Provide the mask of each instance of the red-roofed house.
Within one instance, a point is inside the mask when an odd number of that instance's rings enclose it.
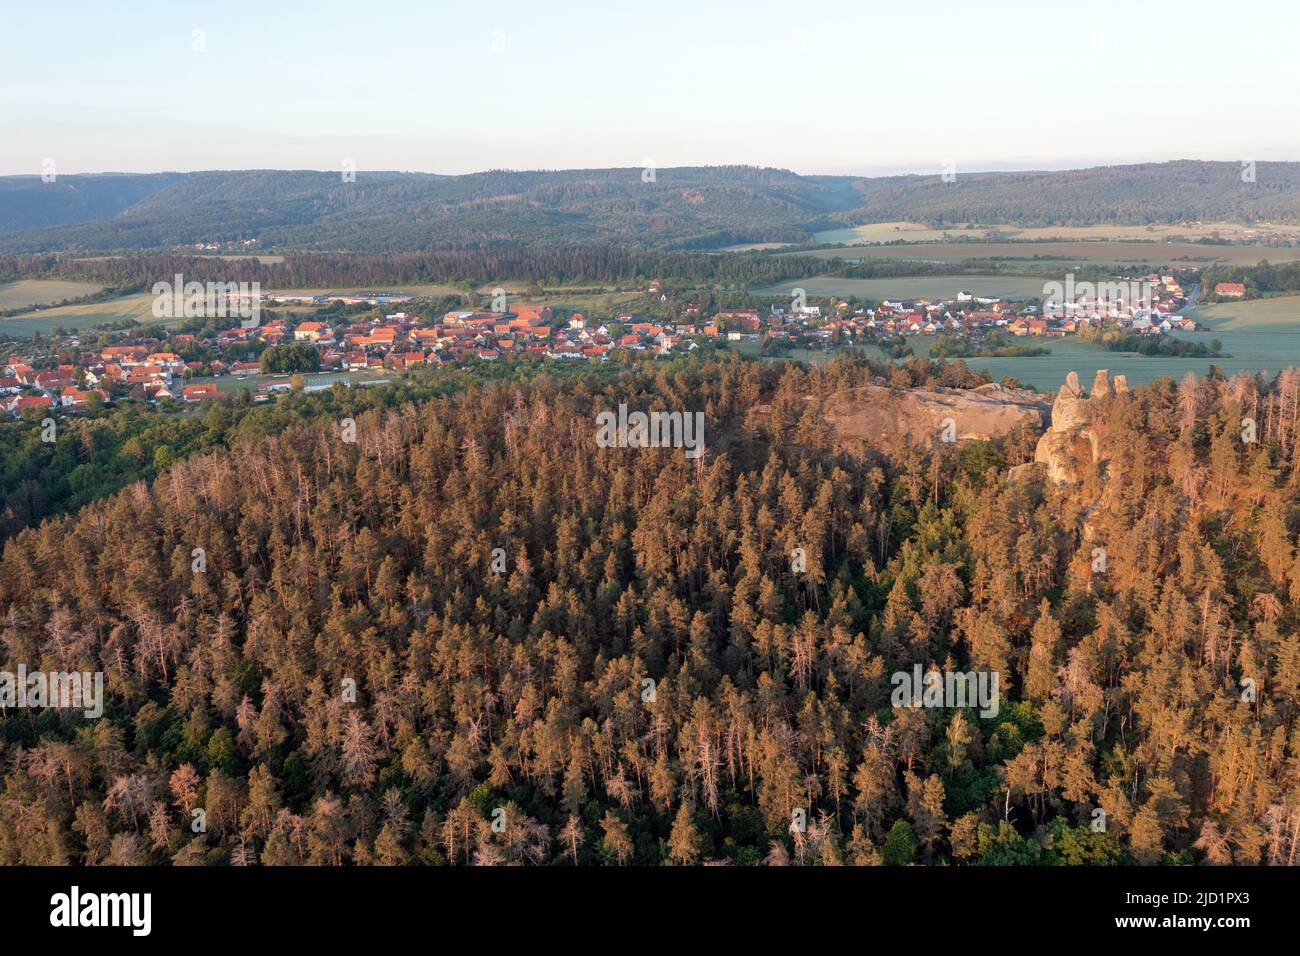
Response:
[[[304,322],[294,329],[294,339],[298,341],[316,342],[331,337],[332,333],[326,324],[318,322]]]
[[[19,417],[23,411],[30,409],[48,409],[53,406],[54,400],[48,396],[15,396],[4,403],[5,410],[14,416]]]
[[[193,402],[215,400],[221,397],[220,391],[215,384],[187,385],[183,390],[183,397],[186,402]]]
[[[107,400],[107,393],[97,389],[83,391],[71,386],[64,389],[60,395],[62,407],[80,408],[84,407],[91,402],[92,398],[96,396],[101,400]]]

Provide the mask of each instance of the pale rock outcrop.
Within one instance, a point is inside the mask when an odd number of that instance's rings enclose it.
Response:
[[[1045,395],[1028,389],[1013,389],[995,382],[970,389],[931,387],[897,389],[881,384],[869,384],[845,390],[823,399],[822,412],[826,423],[831,427],[837,446],[852,451],[885,450],[900,436],[916,446],[930,446],[948,432],[957,442],[1001,437],[1022,424],[1036,429],[1046,426],[1050,407]],[[770,406],[760,405],[753,408],[750,414],[757,421],[770,414]]]
[[[948,422],[955,441],[980,440],[1005,435],[1018,425],[1043,426],[1047,421],[1049,406],[1041,394],[1030,390],[1009,388],[997,383],[989,383],[973,389],[934,387],[898,390],[872,385],[858,387],[836,395],[825,405],[825,416],[842,446],[886,447],[895,435],[904,435],[913,445],[926,446],[938,440]]]
[[[1077,372],[1071,371],[1068,375],[1065,383],[1061,385],[1051,409],[1051,430],[1059,432],[1064,432],[1082,425],[1086,420],[1086,405],[1082,389],[1079,383]]]
[[[1076,372],[1071,372],[1059,390],[1052,407],[1050,428],[1041,436],[1035,452],[1035,462],[1044,466],[1050,479],[1058,485],[1074,484],[1081,479],[1084,468],[1089,465],[1101,465],[1104,473],[1105,463],[1101,458],[1101,426],[1095,414],[1101,403],[1128,392],[1127,380],[1120,374],[1112,381],[1107,370],[1098,370],[1095,374],[1090,395],[1085,398]]]

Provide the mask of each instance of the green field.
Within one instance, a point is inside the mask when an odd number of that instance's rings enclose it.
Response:
[[[854,295],[860,298],[878,299],[955,298],[960,291],[967,290],[979,296],[1003,296],[1020,299],[1040,297],[1043,293],[1044,279],[1024,276],[1002,276],[959,275],[955,276],[926,276],[868,279],[853,279],[819,276],[752,290],[755,295],[791,295],[793,288],[802,288],[809,297],[847,296]]]
[[[1300,296],[1293,295],[1199,306],[1192,313],[1198,321],[1217,330],[1234,330],[1267,329],[1282,327],[1300,328]]]
[[[57,307],[23,314],[10,318],[0,319],[0,333],[18,337],[29,337],[38,332],[47,336],[54,328],[79,329],[130,319],[145,323],[165,323],[172,320],[161,320],[154,317],[152,312],[154,297],[151,293],[141,293],[112,300],[81,305]]]
[[[1091,380],[1097,369],[1109,369],[1112,374],[1125,374],[1130,384],[1146,383],[1165,376],[1179,379],[1189,370],[1204,378],[1211,365],[1217,365],[1229,376],[1239,372],[1275,374],[1285,367],[1300,366],[1300,326],[1290,329],[1260,329],[1248,331],[1216,331],[1205,333],[1174,333],[1175,337],[1208,344],[1212,338],[1222,342],[1222,351],[1231,357],[1207,358],[1164,358],[1113,352],[1075,338],[1056,339],[1041,343],[1052,350],[1050,355],[1024,358],[975,358],[964,360],[972,367],[987,370],[996,379],[1009,375],[1042,390],[1055,390],[1063,383],[1069,371],[1077,371],[1085,383]],[[922,338],[914,342],[917,351],[928,355],[929,340]]]
[[[45,305],[83,297],[100,291],[104,287],[94,283],[72,281],[36,279],[0,284],[0,311]]]
[[[1032,340],[1028,343],[1049,348],[1052,354],[1044,356],[1009,358],[971,358],[960,360],[970,367],[988,371],[995,381],[1008,376],[1017,379],[1022,385],[1053,393],[1064,383],[1069,372],[1076,371],[1084,383],[1090,382],[1098,369],[1108,369],[1112,375],[1124,373],[1130,385],[1149,383],[1162,377],[1181,379],[1189,370],[1204,378],[1211,365],[1217,365],[1229,376],[1239,372],[1275,374],[1288,366],[1300,367],[1300,325],[1293,329],[1191,333],[1175,333],[1176,337],[1206,343],[1213,339],[1221,340],[1223,352],[1232,357],[1206,358],[1159,358],[1130,353],[1113,352],[1076,338]],[[771,359],[823,363],[835,357],[836,351],[792,349]],[[928,357],[934,336],[920,335],[907,340],[915,355]],[[756,358],[764,354],[758,342],[745,342],[731,345],[742,354]],[[870,358],[881,358],[884,354],[872,346],[863,350]]]

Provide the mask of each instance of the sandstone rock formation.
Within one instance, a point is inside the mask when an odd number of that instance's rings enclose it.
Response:
[[[1040,439],[1035,452],[1035,462],[1045,466],[1049,478],[1058,485],[1075,484],[1081,479],[1083,467],[1098,463],[1104,468],[1100,450],[1101,426],[1096,419],[1100,404],[1119,394],[1128,393],[1126,377],[1118,374],[1112,382],[1108,370],[1097,370],[1089,395],[1085,397],[1076,372],[1070,372],[1065,383],[1059,389],[1051,410],[1051,426]]]
[[[837,441],[847,446],[887,447],[895,435],[902,435],[915,445],[927,445],[937,440],[950,422],[949,433],[958,441],[984,439],[1004,435],[1023,422],[1040,428],[1046,424],[1050,407],[1044,395],[1027,389],[1011,389],[995,382],[972,389],[962,389],[939,387],[898,390],[876,385],[860,386],[835,396],[825,404],[825,419],[834,431]]]
[[[902,389],[872,384],[849,389],[823,400],[823,414],[839,446],[855,451],[886,450],[898,435],[921,447],[939,440],[949,422],[951,435],[957,442],[1003,436],[1022,423],[1045,429],[1036,446],[1034,463],[1011,468],[1010,481],[1043,471],[1058,486],[1079,483],[1086,469],[1099,464],[1104,477],[1107,463],[1102,459],[1101,444],[1106,425],[1097,413],[1104,403],[1129,391],[1126,377],[1099,370],[1093,378],[1091,390],[1086,394],[1076,372],[1070,372],[1051,404],[1043,393],[991,383],[970,390],[940,387]],[[759,421],[771,413],[768,405],[755,406],[749,414]]]

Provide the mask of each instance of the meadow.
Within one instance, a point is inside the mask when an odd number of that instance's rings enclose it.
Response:
[[[111,300],[72,306],[57,307],[0,319],[0,333],[16,337],[30,337],[37,333],[48,336],[55,328],[79,329],[131,319],[144,323],[164,323],[172,320],[158,319],[152,315],[154,296],[150,293],[139,293]]]
[[[79,298],[99,292],[104,287],[95,283],[61,280],[30,279],[0,284],[0,311],[44,305]]]
[[[1290,295],[1235,302],[1229,302],[1198,306],[1193,312],[1194,318],[1216,330],[1234,330],[1267,329],[1287,326],[1300,328],[1300,296]]]
[[[1047,356],[1012,358],[973,358],[964,360],[970,367],[989,371],[995,380],[1010,376],[1029,386],[1045,391],[1056,391],[1071,371],[1078,371],[1081,381],[1090,382],[1097,369],[1107,369],[1113,374],[1124,374],[1131,385],[1148,383],[1165,376],[1181,379],[1189,370],[1203,378],[1214,364],[1230,376],[1238,372],[1273,374],[1288,366],[1300,366],[1300,325],[1290,329],[1175,333],[1175,337],[1207,343],[1212,339],[1218,339],[1226,356],[1198,358],[1149,357],[1135,353],[1112,352],[1097,345],[1074,338],[1056,339],[1044,343],[1052,352]],[[929,338],[921,338],[912,343],[917,354],[928,354]]]
[[[1166,358],[1114,352],[1076,338],[1034,340],[1031,344],[1047,346],[1052,353],[1044,356],[1007,358],[969,358],[960,360],[972,368],[988,371],[995,382],[1010,376],[1026,387],[1054,393],[1074,370],[1083,382],[1090,382],[1098,369],[1108,369],[1112,375],[1124,374],[1130,385],[1149,383],[1165,376],[1180,379],[1190,370],[1203,379],[1213,364],[1230,376],[1238,372],[1273,374],[1288,366],[1300,366],[1300,325],[1292,329],[1176,334],[1180,338],[1203,342],[1218,338],[1227,357],[1211,358]],[[732,347],[741,354],[773,361],[799,361],[816,364],[827,362],[838,353],[834,350],[794,349],[766,356],[757,342],[733,343]],[[928,358],[934,336],[920,335],[907,340],[915,355]],[[881,350],[869,346],[862,350],[872,358],[884,358]]]

